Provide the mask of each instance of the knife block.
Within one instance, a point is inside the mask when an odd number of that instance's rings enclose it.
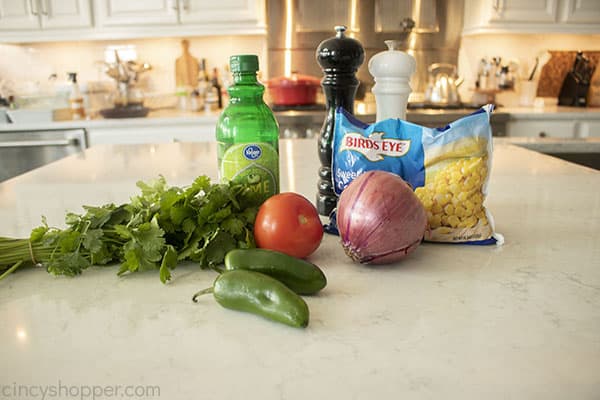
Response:
[[[570,106],[587,107],[587,96],[589,88],[589,83],[578,79],[573,72],[568,72],[563,82],[558,98],[558,104],[564,106]]]

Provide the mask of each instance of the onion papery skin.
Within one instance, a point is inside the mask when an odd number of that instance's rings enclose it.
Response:
[[[339,199],[337,209],[337,223],[343,247],[347,255],[357,262],[367,264],[385,264],[399,261],[415,250],[419,245],[427,228],[427,216],[424,208],[408,183],[397,175],[388,172],[375,170],[366,172],[352,181],[342,193]]]

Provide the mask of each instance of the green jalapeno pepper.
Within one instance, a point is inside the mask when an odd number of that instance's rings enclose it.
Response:
[[[304,300],[281,282],[262,273],[244,270],[224,271],[216,278],[212,287],[194,294],[193,301],[197,303],[197,297],[208,293],[212,293],[217,302],[225,308],[252,313],[282,323],[295,327],[307,327],[309,320],[309,309]]]
[[[315,294],[326,286],[327,282],[326,277],[320,268],[310,262],[279,252],[263,249],[236,249],[228,252],[225,257],[225,270],[248,270],[262,273],[278,280],[283,283],[295,292],[299,294],[306,295]]]

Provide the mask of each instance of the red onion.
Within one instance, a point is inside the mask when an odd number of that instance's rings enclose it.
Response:
[[[423,206],[409,185],[399,176],[391,173],[377,170],[364,173],[354,180],[342,193],[339,199],[337,209],[337,224],[346,254],[354,260],[361,263],[382,264],[394,262],[403,258],[416,249],[420,243],[427,226],[427,216]]]

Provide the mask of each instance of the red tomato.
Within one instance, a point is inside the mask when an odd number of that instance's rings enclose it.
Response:
[[[319,246],[323,236],[323,227],[317,211],[311,202],[299,194],[289,192],[275,195],[266,200],[259,209],[254,226],[254,237],[258,247],[278,251],[299,258],[305,258],[314,252]]]

